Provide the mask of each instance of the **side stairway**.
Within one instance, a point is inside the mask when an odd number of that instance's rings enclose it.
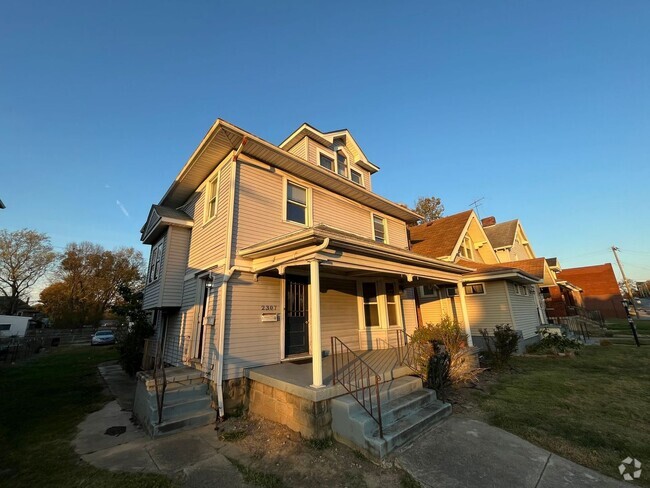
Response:
[[[166,368],[167,385],[165,391],[162,412],[162,422],[158,424],[158,407],[155,382],[150,371],[138,373],[136,391],[133,410],[134,415],[145,431],[152,437],[160,437],[206,425],[214,421],[216,417],[216,411],[211,408],[211,400],[208,385],[201,376],[201,372],[190,368]],[[162,391],[161,379],[159,379],[158,391]]]
[[[381,414],[383,425],[383,440],[379,435],[379,426],[352,396],[348,394],[331,400],[332,428],[335,439],[353,448],[360,449],[373,457],[381,459],[396,448],[412,440],[428,428],[451,414],[451,405],[438,400],[435,391],[423,388],[420,377],[405,376],[380,385]]]

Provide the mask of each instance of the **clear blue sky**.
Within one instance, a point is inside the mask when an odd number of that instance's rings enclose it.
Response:
[[[449,214],[465,210],[474,199],[484,197],[480,216],[495,215],[500,222],[520,217],[538,256],[558,256],[564,268],[613,261],[608,246],[619,245],[627,272],[634,279],[650,279],[650,227],[648,223],[650,160],[650,1],[531,1],[395,2],[222,2],[41,2],[3,0],[0,7],[0,197],[8,207],[0,212],[0,227],[12,229],[27,227],[48,233],[56,246],[83,239],[109,246],[139,246],[139,231],[151,204],[157,202],[217,116],[278,144],[304,120],[325,131],[348,127],[373,162],[382,168],[373,181],[375,191],[393,200],[412,204],[420,194],[441,196]]]

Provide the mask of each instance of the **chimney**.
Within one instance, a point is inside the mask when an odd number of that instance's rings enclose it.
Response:
[[[491,226],[496,224],[496,220],[494,216],[490,216],[490,217],[483,218],[481,221],[482,226],[485,227]]]

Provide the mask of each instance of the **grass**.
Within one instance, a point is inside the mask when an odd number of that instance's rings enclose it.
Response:
[[[0,370],[0,443],[3,447],[3,454],[0,458],[0,486],[9,486],[13,488],[38,486],[93,487],[164,487],[173,486],[172,482],[162,475],[113,473],[95,468],[79,459],[70,443],[76,433],[76,427],[86,415],[101,408],[109,399],[104,393],[97,369],[98,363],[118,358],[114,348],[93,348],[85,346],[55,350],[46,355],[34,358],[28,362]]]
[[[586,347],[574,358],[521,357],[513,359],[513,365],[519,373],[502,373],[489,395],[480,398],[480,405],[490,423],[522,437],[529,441],[575,462],[619,479],[618,466],[625,457],[630,456],[645,462],[650,461],[650,418],[646,415],[650,401],[650,347],[638,347],[614,345],[608,347]],[[650,487],[650,477],[643,474],[639,484]]]
[[[608,330],[617,333],[626,333],[632,335],[630,327],[626,319],[607,319],[605,326]],[[650,320],[637,320],[633,315],[633,319],[639,334],[650,334]]]
[[[228,458],[231,463],[236,466],[242,475],[245,482],[248,483],[265,488],[283,488],[286,486],[280,478],[273,474],[260,471],[254,469],[246,466],[232,458]]]

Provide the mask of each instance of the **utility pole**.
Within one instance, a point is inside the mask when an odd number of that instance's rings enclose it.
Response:
[[[634,305],[635,310],[637,319],[641,318],[640,317],[637,308],[634,302],[634,298],[632,292],[629,282],[624,272],[622,264],[618,256],[617,251],[620,251],[619,247],[613,246],[611,248],[618,265],[620,271],[623,278],[626,289],[627,290],[630,303]]]

